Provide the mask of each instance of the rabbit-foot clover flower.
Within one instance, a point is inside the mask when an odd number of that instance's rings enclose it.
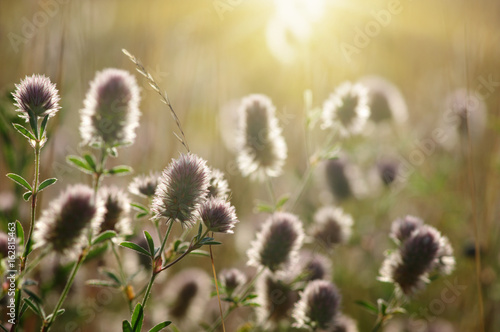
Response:
[[[139,105],[140,98],[139,91],[135,77],[126,71],[118,69],[109,68],[97,73],[94,79],[91,83],[84,102],[84,107],[81,111],[81,120],[80,131],[84,144],[95,145],[109,147],[132,144],[136,136],[135,131],[139,124],[138,120],[140,116]]]
[[[101,227],[101,232],[110,230],[115,231],[118,235],[123,236],[132,234],[131,220],[130,215],[131,208],[130,204],[130,200],[126,193],[120,189],[114,186],[109,187],[102,187],[99,192],[106,210]]]
[[[227,200],[229,196],[229,186],[227,181],[224,176],[223,172],[217,169],[211,168],[210,184],[208,190],[209,190],[208,197],[218,197],[222,199]]]
[[[160,172],[151,172],[147,175],[143,174],[135,177],[131,182],[128,187],[129,192],[135,195],[149,198],[154,196],[157,187],[159,182],[160,176]]]
[[[43,211],[41,217],[35,225],[34,238],[37,247],[49,246],[57,253],[63,256],[72,257],[78,254],[80,249],[84,245],[88,235],[87,229],[94,234],[98,233],[105,211],[104,204],[99,197],[94,201],[94,191],[89,187],[85,185],[75,185],[67,188],[56,200],[52,201],[47,209]]]
[[[398,250],[388,255],[381,267],[379,281],[394,283],[397,291],[399,295],[405,295],[409,296],[424,288],[425,284],[429,282],[429,274],[433,272],[440,274],[447,274],[451,273],[455,265],[455,261],[452,255],[452,249],[447,238],[442,236],[435,228],[427,225],[423,225],[416,228],[401,244]]]
[[[259,305],[256,310],[257,320],[260,324],[267,325],[275,325],[284,319],[288,319],[293,310],[295,304],[299,297],[297,291],[293,289],[290,283],[286,280],[281,279],[267,271],[261,275],[257,281],[256,288],[257,298],[256,300]],[[287,276],[283,279],[289,279],[290,276]]]
[[[346,82],[339,86],[324,103],[322,115],[323,125],[323,129],[338,127],[343,136],[353,135],[361,133],[370,115],[370,110],[368,106],[368,94],[366,89],[363,85]]]
[[[294,326],[299,328],[320,329],[328,329],[334,327],[339,311],[341,296],[336,286],[329,281],[321,280],[314,280],[309,283],[301,294],[299,302],[295,306],[293,313],[293,316],[296,321]]]
[[[239,136],[237,140],[239,147],[239,153],[237,159],[239,168],[243,176],[252,176],[252,178],[263,180],[266,176],[275,177],[281,174],[283,165],[287,156],[287,148],[286,143],[282,135],[275,113],[275,108],[269,98],[263,95],[254,94],[243,99],[239,112],[240,116]]]
[[[314,225],[312,231],[312,236],[327,248],[332,248],[336,245],[345,243],[350,239],[352,231],[353,221],[352,217],[340,208],[336,208],[331,206],[327,206],[318,210],[314,216]]]
[[[60,108],[59,104],[60,98],[55,84],[51,83],[50,79],[42,75],[34,75],[27,77],[19,83],[15,85],[17,90],[12,94],[15,101],[16,111],[20,112],[19,116],[27,121],[29,120],[30,116],[33,116],[35,121],[36,121],[38,117],[52,117],[57,113]]]
[[[200,205],[206,198],[208,191],[210,175],[210,171],[206,164],[206,161],[193,154],[183,154],[177,159],[173,159],[171,163],[165,168],[160,179],[152,204],[152,210],[155,218],[166,218],[173,221],[178,221],[184,226],[192,226],[198,216],[198,209]]]
[[[297,266],[299,270],[295,273],[300,276],[302,281],[308,282],[314,280],[324,279],[326,280],[330,278],[332,267],[331,262],[326,256],[304,249],[299,252],[299,263]]]
[[[225,269],[219,272],[221,285],[225,288],[227,294],[230,296],[238,290],[245,284],[247,279],[245,274],[238,269],[234,268],[229,269]]]
[[[398,244],[403,242],[411,236],[413,232],[425,224],[423,222],[420,218],[410,215],[404,216],[406,217],[396,219],[392,224],[390,236],[395,240]]]
[[[304,237],[304,233],[301,221],[293,214],[282,212],[276,212],[268,219],[256,237],[247,253],[249,259],[248,265],[259,267],[266,267],[273,273],[281,270],[291,263],[295,262],[297,258],[298,252],[302,245]]]
[[[234,228],[235,224],[239,222],[236,215],[234,206],[233,206],[228,202],[220,198],[208,197],[201,205],[199,209],[199,214],[201,219],[209,231],[213,232],[224,233],[234,233],[232,229]]]

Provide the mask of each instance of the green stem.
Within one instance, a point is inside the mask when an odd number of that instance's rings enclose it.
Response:
[[[71,272],[70,276],[60,297],[52,313],[52,315],[48,321],[44,320],[42,327],[41,332],[48,332],[56,317],[56,314],[59,310],[64,302],[69,291],[72,285],[76,275],[81,266],[82,266],[86,256],[90,248],[85,248],[81,253]]]
[[[225,332],[225,327],[221,301],[219,291],[216,272],[213,255],[212,247],[213,246],[209,245],[209,249],[211,261],[212,269],[214,278],[214,282],[216,289],[217,297],[219,306],[221,323],[222,323],[223,332]],[[213,238],[213,233],[212,231],[211,237]]]
[[[30,260],[30,264],[26,266],[22,273],[19,274],[17,278],[17,280],[20,280],[26,275],[40,263],[50,252],[50,248],[48,247],[46,247],[38,256],[31,261]]]
[[[272,205],[273,205],[273,210],[275,209],[276,205],[276,198],[272,184],[271,179],[269,176],[266,176],[266,186],[270,196]]]

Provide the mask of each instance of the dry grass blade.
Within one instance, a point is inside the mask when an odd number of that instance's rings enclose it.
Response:
[[[181,125],[180,121],[169,100],[166,93],[161,93],[160,88],[156,82],[153,77],[146,69],[136,57],[126,50],[122,48],[122,52],[136,65],[136,70],[140,73],[147,79],[149,84],[160,96],[162,102],[166,104],[169,108],[177,126],[179,130],[180,135],[174,132],[174,134],[176,137],[189,153],[190,151],[189,146],[186,140],[184,132]]]

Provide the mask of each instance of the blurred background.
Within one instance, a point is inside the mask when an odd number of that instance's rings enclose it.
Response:
[[[454,331],[478,331],[479,305],[474,253],[474,230],[476,224],[483,262],[479,274],[484,303],[484,317],[488,331],[500,331],[499,151],[500,55],[500,1],[442,1],[280,0],[194,0],[190,1],[66,0],[14,1],[0,0],[0,120],[2,155],[0,166],[2,174],[14,171],[27,176],[32,173],[33,151],[9,124],[17,119],[10,95],[21,79],[36,72],[50,77],[60,91],[62,109],[49,124],[49,144],[42,150],[42,178],[57,176],[60,182],[42,195],[41,210],[68,184],[91,180],[66,164],[65,155],[81,153],[78,128],[83,100],[96,71],[113,66],[134,72],[142,89],[140,125],[134,145],[120,149],[120,155],[110,163],[131,165],[137,174],[161,170],[184,149],[174,137],[175,124],[165,106],[121,50],[126,49],[138,58],[169,96],[181,122],[192,151],[226,173],[232,192],[232,200],[241,221],[233,236],[220,236],[225,246],[215,249],[217,269],[234,266],[245,269],[246,249],[266,215],[255,211],[255,200],[269,200],[266,187],[241,176],[235,166],[234,133],[236,110],[242,97],[252,93],[263,93],[272,99],[289,149],[284,174],[272,182],[278,196],[295,191],[312,155],[322,140],[320,124],[308,130],[306,122],[340,83],[376,77],[392,84],[395,112],[403,113],[402,120],[371,124],[362,136],[342,142],[342,154],[357,167],[363,193],[347,199],[335,198],[325,179],[325,167],[318,165],[295,211],[307,226],[317,207],[336,203],[353,216],[355,222],[352,241],[330,253],[333,264],[333,280],[343,293],[343,311],[358,321],[359,331],[368,331],[375,319],[353,301],[389,298],[393,287],[375,280],[386,250],[394,247],[387,235],[393,219],[408,214],[416,215],[448,236],[455,251],[457,269],[449,278],[438,279],[408,305],[408,311],[430,321],[437,315]],[[68,303],[78,309],[58,321],[70,332],[75,321],[85,331],[102,331],[112,321],[117,331],[124,316],[118,292],[96,297],[96,290],[82,284],[93,271],[82,271],[79,293]],[[459,89],[466,89],[484,103],[485,120],[476,141],[460,140],[453,146],[439,144],[436,132],[449,130],[444,120],[449,96]],[[2,222],[18,218],[27,226],[30,205],[21,200],[21,194],[8,179],[0,177],[0,207]],[[374,189],[369,178],[380,163],[387,160],[395,161],[401,174],[397,186]],[[194,264],[210,272],[209,259],[187,258],[175,271]],[[462,285],[453,301],[443,302],[442,293],[452,285]],[[251,312],[235,312],[232,327],[252,317]],[[106,180],[106,182],[126,185],[132,176]],[[156,299],[155,316],[162,316],[162,299]],[[138,233],[151,223],[137,222]],[[168,278],[157,285],[160,292]]]

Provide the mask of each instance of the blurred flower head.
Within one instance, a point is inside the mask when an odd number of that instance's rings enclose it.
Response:
[[[276,272],[284,269],[287,265],[295,262],[297,258],[297,254],[302,245],[304,236],[302,222],[293,214],[281,212],[275,212],[264,224],[261,231],[256,235],[256,239],[252,242],[250,248],[247,253],[249,258],[248,265],[259,267],[266,267],[272,272]]]
[[[232,229],[234,228],[235,224],[239,222],[236,215],[234,206],[233,206],[228,202],[220,198],[210,197],[204,201],[201,205],[199,209],[199,214],[201,218],[207,229],[213,232],[226,233],[234,233]]]
[[[30,113],[35,117],[35,121],[39,117],[43,117],[47,116],[52,117],[57,113],[60,108],[59,104],[60,98],[55,84],[51,83],[50,79],[42,75],[33,75],[29,77],[27,76],[20,83],[15,85],[16,89],[13,95],[15,101],[16,111],[20,112],[19,116],[27,121],[30,119]]]
[[[395,181],[398,175],[399,168],[400,166],[398,162],[392,160],[384,159],[386,160],[382,160],[377,163],[377,168],[380,178],[380,179],[385,186],[389,186],[390,185]]]
[[[160,179],[160,172],[151,172],[147,175],[144,174],[134,177],[130,184],[128,188],[129,192],[135,195],[149,198],[154,196],[157,187]]]
[[[95,144],[108,147],[127,145],[132,144],[135,138],[135,130],[139,124],[138,120],[140,115],[139,106],[140,97],[138,88],[135,77],[126,71],[118,69],[108,68],[96,74],[84,101],[84,107],[81,111],[81,120],[80,131],[84,144]]]
[[[94,193],[92,189],[85,185],[74,185],[67,188],[58,198],[51,202],[48,208],[43,211],[41,217],[35,224],[34,237],[37,247],[51,246],[52,250],[61,255],[73,257],[78,254],[88,235],[87,229],[94,234],[98,233],[105,211],[104,204],[100,198],[94,199]]]
[[[367,88],[368,96],[368,103],[370,110],[370,120],[376,123],[391,120],[399,124],[406,122],[408,115],[407,106],[404,98],[400,90],[392,83],[382,77],[374,76],[368,76],[362,78],[359,82]]]
[[[252,176],[253,178],[262,179],[266,177],[275,177],[281,174],[283,165],[287,155],[287,147],[278,125],[278,121],[275,115],[275,108],[270,99],[263,95],[254,94],[244,98],[240,107],[240,117],[239,136],[237,139],[239,143],[238,165],[240,170],[244,176]]]
[[[130,214],[131,207],[130,204],[130,200],[126,193],[117,187],[112,186],[110,187],[102,187],[99,192],[100,195],[106,210],[101,227],[101,232],[109,230],[115,231],[118,235],[123,236],[132,234],[132,230]]]
[[[269,325],[273,325],[284,319],[289,319],[295,304],[298,299],[298,292],[292,289],[290,283],[277,277],[266,271],[259,278],[256,285],[257,301],[259,305],[256,310],[257,320],[260,324]]]
[[[224,176],[223,172],[217,169],[212,168],[211,171],[210,182],[208,190],[208,197],[217,197],[222,199],[227,200],[229,196],[229,186],[227,181]]]
[[[173,221],[178,221],[184,226],[190,227],[195,221],[198,215],[197,211],[200,205],[205,199],[208,193],[210,175],[210,171],[206,164],[206,161],[193,154],[183,154],[177,159],[173,159],[171,163],[165,168],[160,179],[152,204],[152,210],[154,214],[154,218],[166,218]]]
[[[318,210],[314,216],[314,225],[312,229],[312,236],[323,245],[328,248],[331,248],[336,245],[345,243],[350,239],[352,231],[353,221],[352,217],[348,214],[344,213],[341,208],[336,208],[331,206],[327,206]]]
[[[351,187],[351,182],[347,175],[349,166],[345,158],[340,158],[336,159],[327,160],[325,168],[326,176],[329,187],[333,195],[339,200],[343,200],[348,198],[353,195],[353,190]]]
[[[455,262],[452,249],[447,238],[442,236],[435,228],[427,225],[421,225],[411,232],[410,236],[403,240],[398,249],[387,256],[380,270],[380,281],[395,283],[398,294],[412,295],[425,286],[429,281],[428,277],[430,273],[448,274],[452,272]],[[400,234],[410,230],[415,223],[407,223],[398,220],[394,228],[399,229]]]
[[[333,332],[358,332],[357,324],[355,320],[350,317],[343,314],[341,314],[336,318],[334,327],[330,330]]]
[[[314,280],[324,279],[326,280],[330,279],[332,267],[331,262],[328,258],[321,254],[310,251],[311,250],[302,249],[299,253],[299,262],[297,266],[298,268],[297,274],[301,276],[301,280],[308,282]]]
[[[322,115],[323,123],[323,129],[332,128],[338,128],[343,136],[353,135],[361,133],[370,114],[370,110],[368,106],[368,96],[366,88],[360,84],[354,84],[347,82],[339,86],[324,103]]]
[[[245,274],[238,269],[234,268],[230,269],[224,269],[219,273],[219,277],[221,284],[225,289],[228,295],[230,296],[237,291],[243,287],[247,279]]]
[[[423,221],[419,218],[411,215],[404,216],[406,217],[396,219],[392,224],[391,228],[391,232],[390,236],[398,243],[402,243],[403,242],[410,237],[412,233],[423,225]]]
[[[341,296],[335,285],[328,281],[322,280],[314,280],[309,283],[301,294],[299,302],[295,306],[293,313],[293,316],[296,321],[295,326],[299,328],[318,329],[328,329],[334,326],[339,313],[339,311]]]

